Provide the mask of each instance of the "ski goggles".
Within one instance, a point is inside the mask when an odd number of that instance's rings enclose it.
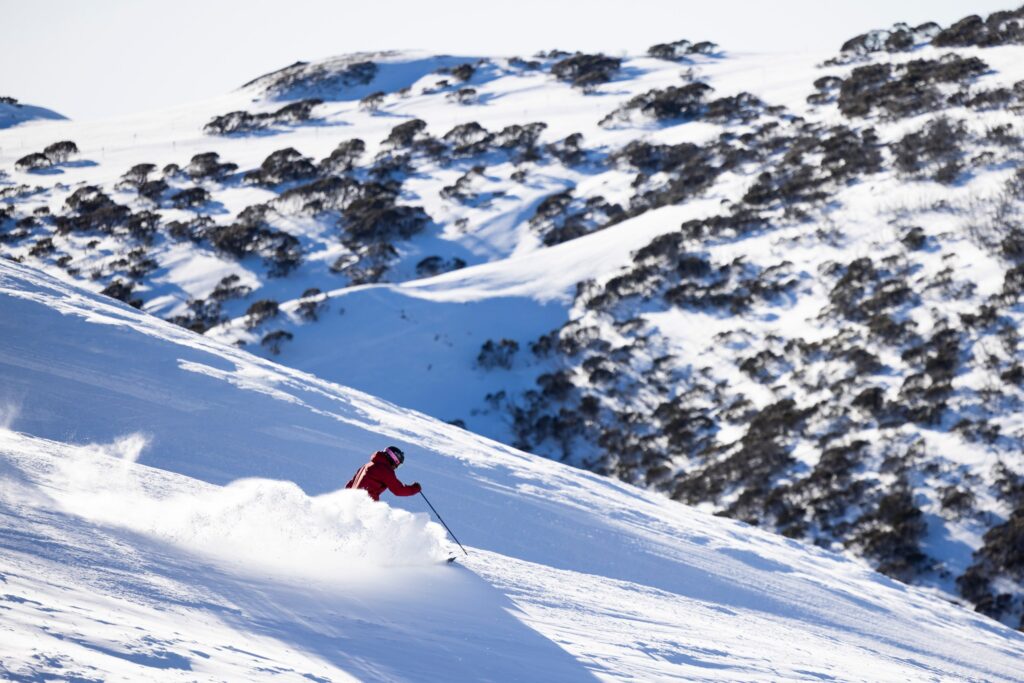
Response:
[[[391,447],[387,447],[384,451],[390,459],[396,468],[400,466],[403,462],[404,458],[397,453]]]

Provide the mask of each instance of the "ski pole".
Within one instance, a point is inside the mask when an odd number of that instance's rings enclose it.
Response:
[[[424,494],[420,490],[420,494],[424,499],[434,514],[442,524],[448,533],[459,546],[468,557],[468,553],[466,550],[451,531],[450,529]]]

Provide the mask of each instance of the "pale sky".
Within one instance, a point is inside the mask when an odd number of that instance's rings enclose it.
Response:
[[[711,40],[734,52],[836,51],[846,39],[871,29],[888,27],[898,20],[916,25],[933,19],[945,26],[966,15],[1015,8],[1020,0],[515,0],[500,2],[492,0],[178,0],[163,2],[135,0],[0,0],[0,94],[52,109],[74,119],[95,119],[176,105],[226,93],[258,75],[294,63],[362,50],[420,49],[449,54],[527,56],[541,49],[642,53],[650,44],[680,39]]]

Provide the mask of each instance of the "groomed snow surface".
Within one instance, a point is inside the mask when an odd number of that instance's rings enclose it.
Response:
[[[369,396],[224,346],[17,264],[0,262],[0,580],[0,677],[15,680],[665,680],[1021,680],[1024,676],[1024,636],[997,623],[876,574],[852,560],[697,511],[652,494],[516,450]],[[341,488],[369,453],[389,442],[403,446],[409,457],[399,476],[419,482],[470,552],[452,567],[442,561],[456,551],[418,497],[376,503]]]

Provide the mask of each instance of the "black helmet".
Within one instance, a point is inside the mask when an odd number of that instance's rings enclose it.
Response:
[[[403,451],[396,446],[389,446],[383,450],[388,457],[396,468],[404,463],[405,456]]]

